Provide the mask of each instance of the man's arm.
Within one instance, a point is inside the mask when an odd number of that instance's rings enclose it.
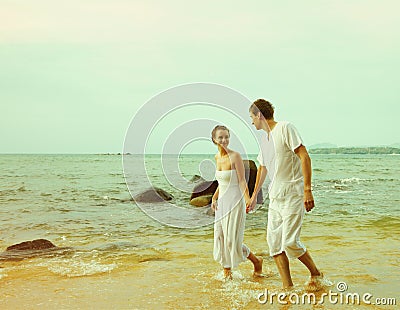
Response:
[[[311,185],[312,170],[311,165],[311,160],[309,155],[305,146],[301,145],[299,147],[295,149],[295,154],[299,157],[301,162],[302,172],[304,180],[304,205],[306,209],[307,212],[311,211],[314,207],[314,199],[312,194]]]
[[[256,181],[255,184],[254,191],[253,191],[250,203],[247,207],[246,211],[248,212],[254,210],[257,200],[257,196],[265,180],[267,174],[267,170],[265,166],[260,165],[257,171]]]

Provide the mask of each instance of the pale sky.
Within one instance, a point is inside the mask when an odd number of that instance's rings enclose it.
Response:
[[[400,105],[399,79],[400,65],[400,2],[396,0],[232,1],[199,1],[61,0],[0,0],[0,153],[93,153],[122,152],[125,134],[136,112],[149,100],[160,92],[178,85],[197,82],[215,83],[234,89],[251,100],[266,98],[276,106],[275,119],[293,121],[308,145],[327,142],[341,146],[386,145],[400,142]],[[247,106],[243,110],[242,118],[250,124]],[[194,152],[204,150],[200,145]],[[245,141],[248,133],[243,133],[242,137]]]

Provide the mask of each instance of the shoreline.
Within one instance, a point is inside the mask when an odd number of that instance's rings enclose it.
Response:
[[[174,257],[158,260],[149,260],[134,264],[128,261],[112,271],[92,275],[71,277],[55,274],[33,260],[25,263],[34,264],[33,269],[24,268],[24,264],[19,269],[0,279],[0,288],[2,292],[0,300],[3,309],[27,308],[32,309],[108,309],[112,308],[117,309],[215,309],[250,308],[258,309],[269,306],[258,303],[258,296],[266,290],[277,293],[282,292],[280,279],[273,260],[263,249],[265,245],[263,240],[247,232],[244,240],[256,254],[264,257],[263,270],[270,277],[264,278],[252,278],[252,264],[248,261],[241,264],[233,272],[234,279],[226,283],[222,281],[222,269],[211,257],[212,240],[194,240],[190,251],[185,251]],[[384,272],[367,273],[368,267],[355,266],[355,268],[346,267],[350,261],[357,261],[364,253],[358,254],[351,259],[349,255],[355,249],[358,253],[362,252],[362,245],[354,248],[346,248],[341,251],[341,257],[335,257],[335,250],[331,247],[329,251],[318,248],[321,244],[313,237],[303,238],[318,263],[326,276],[336,284],[344,281],[348,286],[347,293],[371,294],[376,297],[396,297],[395,275],[388,279]],[[309,276],[307,270],[297,260],[291,260],[292,272],[295,287],[301,294],[305,293],[304,284]],[[319,296],[330,291],[339,293],[335,285],[314,293]],[[355,305],[358,309],[381,309],[372,305]],[[318,307],[329,309],[333,306],[325,299],[325,304]],[[311,305],[295,305],[300,309],[309,309]],[[387,290],[391,282],[392,291]],[[372,265],[378,262],[368,261]],[[332,241],[341,243],[340,239]]]

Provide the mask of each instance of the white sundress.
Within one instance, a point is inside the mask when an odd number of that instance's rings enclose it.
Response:
[[[246,260],[250,253],[249,248],[243,244],[246,214],[246,208],[244,199],[239,186],[236,170],[216,170],[216,178],[219,184],[219,195],[217,203],[217,209],[215,213],[214,236],[214,248],[213,253],[214,259],[218,262],[225,268],[234,268],[240,263]]]

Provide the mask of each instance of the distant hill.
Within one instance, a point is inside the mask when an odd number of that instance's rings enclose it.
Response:
[[[309,153],[314,154],[400,154],[400,148],[396,147],[337,147],[333,148],[311,148],[309,149]]]

